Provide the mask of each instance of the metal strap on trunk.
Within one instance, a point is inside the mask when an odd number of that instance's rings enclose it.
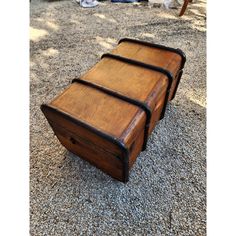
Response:
[[[133,98],[128,97],[124,95],[110,89],[102,87],[103,86],[78,78],[72,80],[72,83],[76,82],[92,87],[101,91],[105,93],[120,99],[137,106],[144,110],[146,114],[146,120],[144,133],[144,137],[143,146],[142,150],[145,150],[147,144],[148,134],[151,118],[151,110],[147,104],[143,102]],[[159,72],[163,74],[167,77],[168,81],[167,91],[165,96],[163,108],[162,110],[160,119],[163,119],[167,104],[171,86],[173,79],[172,73],[162,68],[157,66],[151,65],[138,61],[130,59],[116,55],[107,53],[108,54],[103,54],[101,58],[107,57],[133,65],[152,70]]]
[[[78,78],[76,78],[72,80],[72,83],[77,82],[85,85],[96,89],[101,91],[109,95],[117,98],[127,102],[131,104],[139,107],[144,110],[144,111],[146,114],[146,120],[144,133],[143,150],[147,149],[146,148],[147,140],[148,136],[148,132],[151,118],[151,111],[149,107],[148,107],[146,103],[140,101],[126,96],[112,90],[105,88],[100,85]]]
[[[184,68],[184,65],[186,61],[186,56],[185,54],[181,49],[177,48],[177,49],[169,47],[162,45],[152,43],[139,40],[128,38],[124,38],[122,39],[117,43],[119,44],[123,42],[130,42],[138,44],[141,44],[147,46],[156,48],[172,52],[178,54],[182,58],[180,70]]]
[[[178,73],[177,82],[172,96],[171,100],[173,100],[176,94],[180,81],[181,78],[183,73],[183,70],[180,70]]]
[[[102,58],[106,57],[114,59],[130,64],[141,67],[159,72],[163,74],[167,77],[168,81],[167,91],[166,94],[163,107],[161,114],[160,120],[161,119],[164,117],[164,116],[167,104],[170,91],[171,86],[173,81],[173,77],[172,73],[167,70],[160,67],[148,64],[142,62],[127,58],[112,54],[107,53],[102,55]]]

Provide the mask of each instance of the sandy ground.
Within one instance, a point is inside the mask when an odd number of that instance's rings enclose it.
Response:
[[[30,13],[31,17],[30,66],[31,75],[30,92],[31,148],[30,167],[30,219],[31,235],[39,236],[44,235],[100,235],[166,235],[197,236],[206,235],[206,116],[206,19],[205,0],[200,0],[190,6],[182,19],[177,16],[179,10],[167,10],[156,8],[151,8],[147,5],[119,4],[113,4],[107,1],[92,9],[83,9],[73,1],[45,2],[32,0]],[[65,150],[54,135],[40,109],[40,104],[51,100],[69,84],[73,78],[81,75],[98,61],[102,54],[111,50],[121,37],[131,37],[150,41],[181,49],[187,54],[187,61],[181,83],[175,99],[168,106],[165,117],[156,127],[148,142],[147,150],[140,154],[131,172],[130,181],[125,185],[114,180],[91,165]]]

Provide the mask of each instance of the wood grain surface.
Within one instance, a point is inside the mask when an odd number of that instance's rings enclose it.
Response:
[[[120,55],[121,56],[139,61],[148,64],[160,67],[169,71],[172,73],[174,79],[171,88],[169,99],[170,100],[172,99],[173,95],[177,82],[177,75],[179,71],[181,64],[181,56],[175,53],[170,51],[152,47],[140,44],[133,42],[128,42],[124,41],[119,44],[112,52],[112,54]]]
[[[78,80],[73,83],[47,105],[41,107],[48,121],[62,145],[70,151],[94,165],[113,177],[121,181],[126,182],[129,169],[131,168],[142,149],[145,135],[145,126],[147,119],[147,115],[143,109],[137,105],[132,104],[128,101],[116,96],[111,93],[116,93],[128,98],[142,103],[147,105],[151,112],[151,117],[147,135],[150,135],[155,126],[160,119],[167,93],[168,79],[166,75],[152,69],[111,58],[104,57]],[[180,67],[181,57],[175,53],[128,42],[123,42],[112,52],[121,56],[133,59],[164,68],[170,71],[176,78]],[[172,84],[170,98],[178,81],[175,79]],[[81,80],[87,82],[82,84]],[[91,84],[96,85],[91,87]]]
[[[156,110],[152,115],[151,122],[152,124],[149,129],[150,134],[155,126],[155,122],[159,120],[163,106],[168,84],[168,80],[166,76],[159,72],[138,66],[133,65],[110,58],[104,58],[99,62],[85,74],[80,78],[102,86],[116,92],[118,92],[131,98],[144,102],[149,106],[152,111]]]

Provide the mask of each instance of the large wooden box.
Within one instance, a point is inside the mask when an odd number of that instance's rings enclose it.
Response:
[[[67,88],[61,94],[48,104],[43,104],[41,108],[59,141],[71,152],[88,161],[111,176],[121,181],[128,182],[129,172],[139,153],[146,148],[147,139],[156,124],[164,115],[166,104],[169,98],[172,81],[172,74],[166,69],[116,55],[110,54],[105,54],[99,62],[80,78],[73,79],[72,84]]]

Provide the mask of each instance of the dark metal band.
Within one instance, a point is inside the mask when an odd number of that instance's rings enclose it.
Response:
[[[173,77],[171,73],[171,72],[160,67],[148,64],[138,61],[130,59],[116,55],[107,53],[102,55],[102,58],[106,57],[114,59],[130,64],[141,67],[159,72],[165,75],[168,79],[168,84],[167,91],[165,97],[163,108],[162,110],[160,119],[162,119],[164,116],[166,109],[167,104],[170,91],[171,86],[173,81]]]
[[[173,94],[171,98],[171,100],[173,100],[176,94],[178,86],[180,82],[181,77],[183,73],[183,70],[181,70],[178,72],[178,76],[175,88]],[[170,93],[170,88],[167,92],[168,94],[169,95],[165,97],[164,106],[166,108],[168,102],[168,98]],[[165,111],[162,110],[162,112],[160,118],[161,119],[165,118],[164,117]]]
[[[156,48],[165,50],[176,53],[176,54],[180,55],[182,59],[181,64],[180,70],[181,69],[185,68],[184,67],[184,65],[186,61],[186,56],[185,54],[181,49],[177,48],[177,49],[169,47],[162,45],[152,43],[139,40],[127,38],[122,38],[124,39],[119,40],[118,44],[120,44],[122,42],[131,42],[144,45]]]
[[[45,114],[45,110],[46,112],[47,110],[51,112],[56,113],[63,117],[69,121],[77,125],[86,129],[95,134],[112,143],[116,145],[124,152],[121,153],[124,153],[123,160],[123,182],[128,182],[129,172],[129,151],[128,149],[122,141],[111,135],[105,133],[86,123],[76,119],[69,114],[51,105],[46,104],[42,104],[41,107],[42,112]]]
[[[177,81],[174,92],[173,93],[171,100],[173,100],[174,99],[179,85],[183,72],[183,70],[181,70],[180,72],[179,70]]]
[[[148,64],[138,61],[124,57],[118,55],[107,53],[105,54],[103,54],[101,58],[107,57],[110,58],[120,61],[137,66],[152,70],[159,72],[167,76],[169,80],[173,81],[173,76],[171,72],[163,68],[156,66]]]
[[[125,96],[119,93],[109,89],[103,87],[97,84],[95,84],[91,82],[77,78],[76,78],[72,80],[72,83],[77,82],[85,85],[96,89],[101,91],[107,94],[120,99],[134,105],[139,107],[145,111],[146,115],[146,120],[144,133],[143,150],[147,149],[146,148],[147,141],[148,137],[148,133],[151,117],[151,111],[147,104],[138,100]]]
[[[170,91],[170,87],[168,85],[168,87],[164,101],[163,109],[162,109],[160,117],[160,120],[163,119],[165,114],[167,105],[169,98]]]

